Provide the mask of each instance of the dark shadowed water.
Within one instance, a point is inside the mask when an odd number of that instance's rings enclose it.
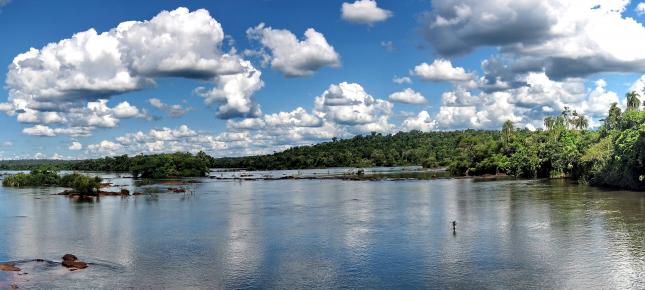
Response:
[[[22,189],[0,188],[0,262],[16,261],[26,274],[0,272],[0,289],[13,281],[21,288],[210,288],[275,288],[282,289],[343,288],[462,288],[485,289],[531,288],[546,289],[645,289],[645,193],[603,190],[559,181],[499,181],[479,182],[469,179],[397,181],[286,180],[270,181],[229,181],[202,179],[202,183],[185,185],[189,193],[170,193],[157,183],[130,189],[164,192],[150,196],[108,197],[83,202],[51,194],[59,189]],[[64,253],[72,253],[91,264],[88,269],[70,272],[57,264]],[[131,185],[129,179],[113,179],[118,184]],[[451,223],[457,220],[457,233],[453,235]],[[51,262],[37,262],[32,259],[44,259]]]

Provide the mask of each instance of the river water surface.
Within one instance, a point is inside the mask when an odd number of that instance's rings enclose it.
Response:
[[[18,273],[0,272],[0,289],[15,283],[21,288],[175,288],[273,288],[286,289],[339,288],[444,288],[504,289],[513,288],[566,289],[645,289],[645,193],[603,190],[561,181],[528,180],[482,181],[463,179],[410,180],[405,181],[289,180],[253,181],[198,179],[199,183],[183,185],[187,193],[173,193],[164,189],[169,185],[154,183],[136,186],[130,179],[104,175],[117,185],[128,186],[132,191],[161,192],[157,194],[81,201],[51,194],[62,190],[41,188],[20,189],[0,187],[0,263],[13,261],[24,270]],[[90,264],[90,268],[71,272],[57,264],[64,253],[72,253]],[[451,223],[457,221],[457,232],[453,233]]]

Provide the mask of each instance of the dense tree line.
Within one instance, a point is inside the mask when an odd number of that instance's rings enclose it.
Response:
[[[135,178],[161,178],[184,177],[193,177],[206,176],[209,170],[209,166],[213,159],[202,151],[194,155],[190,153],[177,152],[168,154],[138,155],[130,157],[126,155],[111,157],[106,157],[97,159],[64,161],[52,160],[34,160],[4,161],[0,162],[0,169],[9,170],[32,170],[37,169],[44,165],[57,170],[92,171],[125,172],[131,172]]]
[[[70,169],[73,163],[80,162],[75,160],[50,160],[34,159],[32,160],[4,160],[0,161],[0,170],[28,170],[26,171],[37,169],[45,165],[51,168],[62,169]]]
[[[359,135],[350,139],[340,140],[333,139],[332,141],[310,146],[293,147],[282,152],[266,155],[215,159],[211,166],[218,168],[242,168],[254,170],[291,169],[337,167],[403,166],[408,165],[421,165],[427,167],[435,167],[448,166],[456,152],[456,144],[465,139],[494,139],[500,136],[499,131],[488,131],[467,130],[463,131],[439,132],[429,132],[411,131],[385,135],[376,132],[366,136]]]
[[[99,159],[87,160],[72,163],[69,168],[70,170],[97,171],[130,172],[136,178],[161,178],[184,177],[195,177],[206,176],[209,171],[209,163],[213,159],[202,151],[195,155],[188,153],[177,152],[169,154],[139,155],[131,157],[125,155],[113,157],[107,157]]]

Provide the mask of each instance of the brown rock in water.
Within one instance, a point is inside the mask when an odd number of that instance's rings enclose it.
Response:
[[[70,270],[80,269],[83,269],[88,267],[87,263],[80,261],[79,261],[77,257],[71,254],[67,254],[63,256],[62,266],[69,268],[74,268]]]
[[[16,264],[14,263],[7,263],[5,264],[0,264],[0,271],[10,271],[17,272],[22,270],[14,265]]]
[[[130,191],[127,189],[122,188],[120,192],[121,195],[130,195]]]
[[[70,254],[66,254],[62,257],[63,261],[75,261],[79,259],[74,255]]]
[[[68,268],[70,268],[83,269],[88,267],[87,263],[80,261],[64,261],[63,260],[62,265]]]

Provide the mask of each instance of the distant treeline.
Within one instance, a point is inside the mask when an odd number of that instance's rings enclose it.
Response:
[[[219,158],[213,161],[212,166],[218,168],[242,168],[256,170],[300,169],[309,168],[395,166],[420,165],[428,168],[449,166],[458,152],[457,144],[463,139],[499,139],[500,131],[464,130],[466,131],[430,132],[411,131],[385,135],[378,133],[374,133],[364,136],[359,135],[349,139],[331,141],[311,146],[294,147],[281,152],[268,155],[251,156],[247,157]]]
[[[609,109],[608,115],[598,130],[586,130],[590,123],[586,117],[566,108],[560,115],[544,118],[544,129],[533,131],[525,129],[515,129],[512,122],[507,121],[500,131],[473,130],[442,132],[425,132],[415,131],[384,135],[378,133],[322,143],[316,145],[296,147],[274,154],[243,157],[214,158],[202,152],[195,155],[187,153],[107,157],[100,159],[77,161],[0,161],[0,169],[28,169],[47,162],[59,169],[97,171],[115,171],[132,172],[136,177],[153,178],[191,176],[204,176],[209,168],[242,168],[250,170],[295,169],[311,168],[421,165],[425,167],[448,167],[453,175],[506,174],[526,178],[547,177],[569,177],[593,184],[645,190],[645,112],[640,110],[640,101],[637,93],[631,92],[627,96],[627,108],[624,113],[615,103]]]
[[[131,172],[134,177],[147,178],[197,177],[202,176],[206,176],[209,170],[209,164],[215,159],[202,152],[194,155],[189,153],[183,153],[179,152],[177,153],[146,155],[138,155],[130,157],[126,155],[96,159],[82,160],[16,160],[0,161],[0,170],[38,170],[43,166],[47,166],[55,170],[94,171],[125,172]]]

